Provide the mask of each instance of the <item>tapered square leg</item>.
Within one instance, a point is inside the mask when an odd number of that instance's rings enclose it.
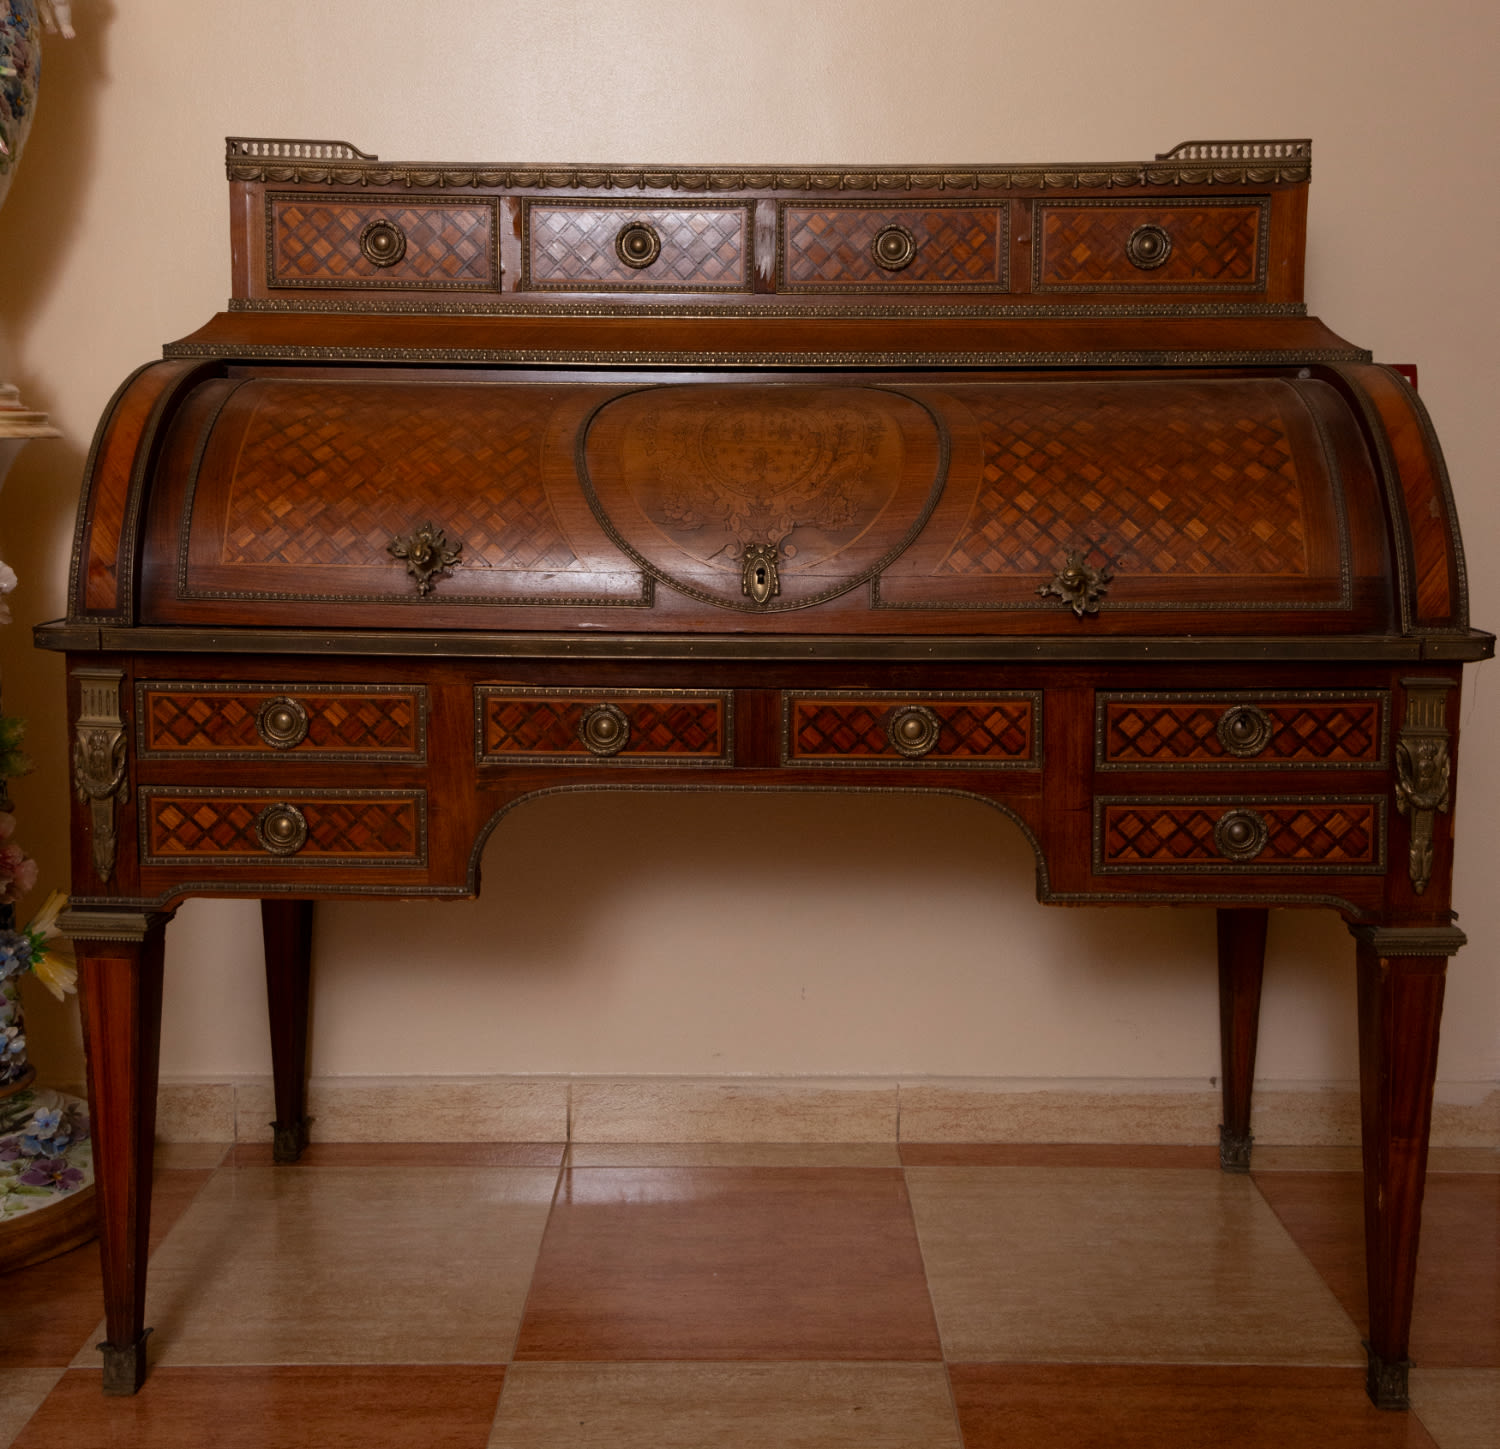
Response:
[[[1218,954],[1223,1118],[1220,1125],[1220,1163],[1225,1172],[1249,1172],[1252,1137],[1250,1129],[1251,1106],[1268,918],[1267,909],[1220,909],[1217,913],[1217,946]]]
[[[261,902],[262,925],[269,1010],[276,1119],[271,1125],[274,1133],[273,1159],[277,1163],[296,1163],[309,1140],[309,1120],[306,1111],[306,1086],[313,902],[302,900],[266,899]]]
[[[87,1059],[105,1303],[104,1392],[111,1395],[129,1395],[139,1390],[146,1372],[144,1311],[159,1057],[162,973],[165,914],[139,915],[83,911],[68,912],[60,923],[76,946]]]

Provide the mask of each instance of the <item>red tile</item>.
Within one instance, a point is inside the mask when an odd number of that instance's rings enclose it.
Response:
[[[1500,1176],[1476,1174],[1429,1174],[1425,1191],[1410,1349],[1411,1360],[1419,1366],[1465,1368],[1500,1367]],[[1357,1324],[1367,1326],[1362,1187],[1359,1174],[1331,1172],[1255,1172],[1256,1183],[1274,1211]]]
[[[13,1449],[94,1449],[321,1449],[412,1449],[485,1449],[505,1372],[500,1366],[155,1368],[138,1395],[130,1398],[104,1398],[98,1370],[70,1370],[14,1442]]]
[[[1175,1145],[1057,1144],[996,1143],[986,1144],[901,1143],[900,1155],[903,1166],[916,1167],[1000,1166],[1005,1167],[1194,1168],[1220,1168],[1217,1146]]]
[[[104,1317],[98,1244],[92,1243],[35,1266],[5,1276],[3,1283],[3,1312],[0,1316],[0,1367],[62,1366],[70,1362]],[[153,1251],[212,1174],[207,1170],[159,1170],[154,1175],[151,1244]]]
[[[568,1169],[547,1227],[515,1359],[900,1360],[940,1358],[940,1348],[903,1175],[899,1169],[717,1168],[709,1169]]]
[[[308,1146],[295,1166],[320,1166],[418,1168],[443,1166],[504,1167],[560,1167],[566,1143],[466,1142],[462,1143],[315,1143]],[[273,1149],[270,1143],[244,1143],[233,1148],[227,1162],[236,1167],[273,1166]]]
[[[966,1449],[1221,1449],[1436,1449],[1435,1442],[1414,1415],[1376,1410],[1365,1397],[1363,1369],[1322,1368],[1051,1364],[957,1364],[950,1366],[950,1380]]]

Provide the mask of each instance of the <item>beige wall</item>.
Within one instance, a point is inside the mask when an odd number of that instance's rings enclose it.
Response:
[[[255,0],[78,1],[78,40],[48,45],[40,118],[0,225],[0,367],[66,434],[22,454],[0,507],[0,552],[23,576],[2,650],[7,707],[30,716],[38,772],[15,787],[26,838],[51,885],[66,877],[60,664],[28,650],[29,624],[60,614],[77,483],[94,421],[124,373],[222,306],[228,285],[223,135],[339,137],[393,159],[925,162],[1140,159],[1190,137],[1315,137],[1308,290],[1313,311],[1384,360],[1414,361],[1448,453],[1466,529],[1477,622],[1500,625],[1494,469],[1500,450],[1497,361],[1497,9],[1485,0],[1312,0],[1005,3],[1001,0],[514,1]],[[770,844],[750,848],[742,800],[704,795],[542,801],[512,816],[486,852],[482,903],[327,907],[319,920],[314,1069],[321,1074],[542,1072],[927,1074],[1205,1084],[1217,1067],[1212,915],[1206,911],[1049,911],[1034,905],[1030,854],[1003,818],[971,802],[832,797],[780,801],[760,816]],[[1470,674],[1456,899],[1473,944],[1454,963],[1440,1072],[1445,1095],[1471,1099],[1500,1078],[1500,909],[1491,839],[1500,792],[1500,698],[1489,666]],[[181,1079],[268,1070],[254,906],[193,902],[171,931],[163,1074]],[[1332,917],[1274,915],[1260,1075],[1289,1083],[1345,1082],[1355,1074],[1351,943]],[[54,1079],[79,1074],[72,1017],[33,996],[35,1054]]]

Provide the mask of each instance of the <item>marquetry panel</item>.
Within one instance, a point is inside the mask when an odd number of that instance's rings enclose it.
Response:
[[[251,789],[195,790],[166,787],[143,787],[138,791],[143,864],[167,864],[190,860],[245,860],[291,863],[311,862],[380,865],[422,865],[426,855],[426,797],[423,791],[320,791],[312,795]],[[278,856],[265,848],[255,826],[263,811],[278,806],[293,806],[306,821],[306,841],[293,853]]]
[[[745,203],[703,203],[687,208],[657,208],[604,203],[548,203],[527,204],[523,288],[550,290],[690,290],[747,291],[750,286],[753,229]],[[621,258],[616,245],[622,231],[634,225],[648,226],[655,235],[660,249],[648,265],[634,267]]]
[[[617,763],[724,764],[732,761],[732,695],[679,691],[614,690],[608,693],[544,689],[519,691],[504,687],[481,686],[475,690],[476,751],[480,763]],[[590,748],[583,735],[587,715],[597,710],[616,711],[626,724],[625,743],[606,755]]]
[[[779,210],[779,290],[794,292],[849,288],[880,290],[1007,290],[1007,212],[994,204],[929,205],[918,208],[896,208],[878,205],[825,203],[816,207],[787,205]],[[882,266],[871,251],[877,236],[891,227],[906,233],[915,249],[909,261],[897,268]]]
[[[267,198],[267,249],[270,287],[402,288],[423,290],[497,288],[497,201],[489,198],[445,205],[419,197],[271,194]],[[402,237],[400,258],[382,266],[367,254],[361,243],[368,227],[382,222]]]
[[[1033,226],[1033,288],[1038,292],[1106,289],[1196,291],[1257,291],[1265,288],[1269,202],[1235,199],[1217,203],[1207,199],[1169,206],[1131,201],[1047,202],[1036,205]],[[1164,261],[1143,267],[1131,261],[1131,238],[1150,228],[1170,241]]]
[[[1271,693],[1243,691],[1200,695],[1100,694],[1096,708],[1096,763],[1103,769],[1144,767],[1163,768],[1227,765],[1236,768],[1383,767],[1388,759],[1388,699],[1384,692],[1369,695],[1332,692]],[[1234,754],[1222,737],[1227,714],[1238,709],[1263,717],[1264,742],[1251,754]]]
[[[1169,873],[1203,871],[1338,873],[1381,873],[1384,869],[1385,810],[1383,798],[1279,798],[1195,796],[1095,800],[1094,867],[1096,873],[1127,872]],[[1237,858],[1222,847],[1215,833],[1227,816],[1249,814],[1263,824],[1264,844],[1252,858]]]
[[[868,693],[835,691],[811,695],[783,695],[782,762],[789,765],[918,766],[1032,766],[1039,763],[1041,697],[1039,691],[1004,695],[908,692]],[[921,755],[905,755],[892,738],[892,729],[903,713],[916,708],[936,721],[936,738]]]
[[[137,685],[139,747],[141,758],[232,758],[248,755],[285,759],[314,754],[321,759],[379,759],[421,762],[426,756],[426,689],[421,686],[374,687],[307,684],[256,686],[144,682]],[[285,699],[305,714],[305,735],[283,749],[270,742],[257,722],[264,708]]]
[[[1013,573],[1049,576],[1065,565],[1068,552],[1087,540],[1093,561],[1108,561],[1116,576],[1305,576],[1310,572],[1304,493],[1291,438],[1272,389],[1262,387],[1041,385],[967,390],[962,397],[978,424],[983,450],[982,482],[968,519],[942,565],[943,573],[978,576]]]

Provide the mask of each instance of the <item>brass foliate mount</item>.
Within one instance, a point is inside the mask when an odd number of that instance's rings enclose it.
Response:
[[[1453,688],[1453,680],[1435,679],[1403,679],[1407,699],[1406,712],[1396,749],[1397,780],[1395,790],[1397,811],[1410,819],[1409,874],[1415,893],[1422,894],[1430,883],[1434,861],[1434,824],[1436,813],[1447,813],[1451,807],[1451,776],[1450,735],[1445,722],[1447,693]]]
[[[118,843],[117,803],[128,798],[127,740],[118,696],[123,675],[119,670],[79,668],[72,671],[80,692],[80,706],[75,725],[73,760],[73,785],[78,800],[90,806],[91,859],[101,882],[109,882],[116,863]]]
[[[1036,593],[1042,597],[1055,596],[1069,606],[1078,618],[1099,613],[1101,600],[1113,578],[1112,570],[1107,566],[1093,568],[1085,563],[1083,553],[1069,549],[1063,569],[1058,572],[1052,581],[1039,587]]]
[[[444,532],[428,521],[409,535],[399,536],[388,545],[388,551],[397,559],[405,562],[407,573],[416,581],[419,594],[424,597],[430,594],[437,579],[448,576],[459,559],[463,546],[461,542],[449,546]]]
[[[747,543],[743,549],[742,592],[755,604],[764,605],[780,593],[779,572],[780,548],[776,543]]]

